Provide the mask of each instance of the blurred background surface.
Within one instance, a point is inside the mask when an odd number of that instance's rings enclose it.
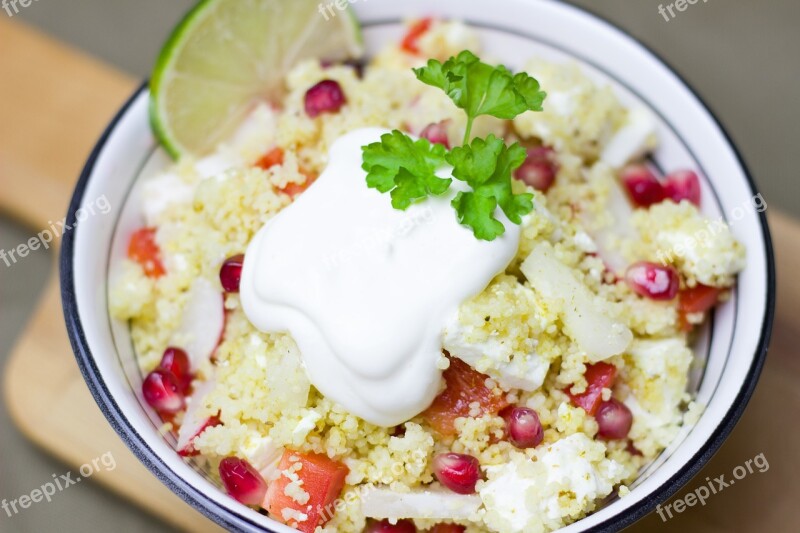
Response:
[[[716,113],[739,146],[769,205],[800,218],[800,180],[796,178],[794,146],[800,138],[800,106],[796,99],[800,85],[800,31],[800,3],[796,0],[763,0],[759,2],[724,1],[698,3],[668,22],[659,14],[658,7],[664,0],[576,0],[572,2],[611,20],[654,49],[688,80]],[[32,25],[136,77],[146,77],[159,48],[169,31],[195,0],[75,0],[65,1],[41,0],[22,10],[13,20],[18,23]],[[9,521],[0,515],[0,532],[160,532],[173,530],[95,484],[86,483]],[[26,260],[26,267],[0,271],[0,366],[4,362],[34,308],[46,278],[55,266],[52,254],[39,251]],[[57,474],[65,473],[68,469],[34,447],[15,429],[4,409],[0,408],[0,498],[15,498],[30,491]],[[0,214],[0,249],[9,249],[35,232],[20,226]]]

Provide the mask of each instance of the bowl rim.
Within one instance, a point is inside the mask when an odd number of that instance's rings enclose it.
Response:
[[[75,289],[74,254],[76,232],[68,232],[63,237],[59,260],[62,304],[69,340],[80,370],[95,401],[110,424],[133,454],[163,483],[172,491],[209,519],[232,531],[265,531],[264,526],[235,513],[216,502],[173,472],[149,446],[124,415],[100,375],[80,320]],[[672,477],[640,501],[586,531],[606,532],[617,531],[630,526],[653,511],[657,505],[669,499],[694,477],[719,449],[735,427],[752,397],[765,363],[775,317],[776,279],[774,251],[766,214],[761,211],[758,215],[764,241],[767,283],[766,304],[757,347],[750,367],[740,390],[708,440]],[[670,71],[704,109],[731,149],[746,178],[747,183],[753,195],[759,194],[756,183],[742,154],[719,118],[709,105],[674,67],[650,47],[614,23],[586,8],[576,6],[561,0],[556,0],[562,7],[591,17],[595,23],[605,26],[628,40]],[[70,224],[74,221],[95,166],[109,138],[135,101],[148,89],[149,80],[145,80],[120,109],[106,128],[91,152],[82,170],[68,208],[67,219]]]

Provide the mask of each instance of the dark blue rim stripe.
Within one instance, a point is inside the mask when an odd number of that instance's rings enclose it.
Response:
[[[136,432],[122,413],[100,377],[79,319],[74,283],[74,233],[67,233],[63,240],[60,260],[62,300],[68,334],[77,362],[95,400],[106,417],[125,443],[151,472],[174,492],[206,516],[231,531],[264,531],[261,526],[224,508],[171,471]],[[725,417],[705,445],[685,466],[661,487],[620,515],[615,516],[594,527],[590,531],[617,531],[629,526],[653,510],[657,504],[669,498],[685,485],[716,452],[735,426],[753,393],[766,358],[767,348],[774,320],[775,284],[775,268],[772,244],[765,213],[759,214],[766,255],[768,292],[766,307],[757,350],[743,386]],[[68,211],[68,221],[73,222],[98,158],[114,129],[133,102],[147,87],[146,82],[122,108],[103,134],[91,154],[81,174]],[[744,172],[753,195],[757,194],[755,183],[740,153],[719,120],[706,103],[670,65],[644,44],[638,42],[616,26],[594,14],[590,13],[596,21],[616,31],[646,51],[655,59],[667,67],[689,90],[715,123],[734,152]],[[564,3],[565,7],[581,14],[589,12]],[[496,28],[511,33],[507,28]]]

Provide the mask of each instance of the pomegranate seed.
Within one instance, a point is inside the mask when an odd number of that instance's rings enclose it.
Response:
[[[446,453],[435,456],[433,463],[433,468],[437,479],[445,486],[454,492],[461,494],[473,494],[477,483],[480,478],[480,466],[478,461],[475,457],[468,455],[452,453]]]
[[[440,122],[431,124],[425,127],[420,134],[420,137],[426,139],[432,143],[442,145],[449,150],[450,146],[447,130],[449,122],[447,120]]]
[[[675,268],[668,266],[664,266],[648,262],[639,262],[630,266],[626,273],[626,281],[633,291],[641,296],[660,301],[666,301],[674,299],[678,294],[680,287],[680,280],[679,275]]]
[[[537,447],[543,440],[543,428],[540,422],[538,415],[533,409],[522,407],[515,407],[510,410],[506,416],[506,429],[509,442],[515,446],[522,449]]]
[[[248,461],[235,457],[227,457],[220,462],[219,469],[219,473],[222,481],[229,495],[241,503],[246,505],[259,506],[263,504],[267,489],[267,484],[257,470]]]
[[[699,207],[701,203],[701,190],[699,177],[696,172],[689,170],[685,170],[672,173],[668,175],[664,184],[664,188],[666,197],[673,200],[674,202],[679,203],[683,200],[687,200]]]
[[[240,254],[227,259],[223,264],[220,270],[220,279],[223,289],[229,293],[238,293],[240,289],[240,285],[244,256]]]
[[[369,524],[364,531],[364,533],[415,533],[417,530],[413,522],[409,520],[398,520],[396,524],[392,524],[387,520],[382,520],[380,521],[374,521]]]
[[[613,398],[608,401],[604,401],[600,406],[595,416],[599,427],[598,434],[602,438],[612,440],[626,439],[629,433],[632,425],[632,414],[628,407],[622,403]]]
[[[555,151],[549,147],[538,147],[529,150],[525,161],[515,172],[515,177],[523,182],[539,191],[546,192],[554,183],[558,169],[558,165],[555,156]]]
[[[342,89],[339,83],[333,80],[323,80],[308,90],[305,96],[305,111],[312,119],[324,113],[334,113],[339,111],[342,106],[346,103],[346,98]]]
[[[162,369],[159,369],[152,372],[145,378],[142,388],[143,395],[148,404],[160,413],[165,414],[174,414],[180,412],[185,406],[184,396],[178,383],[173,374]]]
[[[436,524],[430,531],[430,533],[463,533],[466,531],[466,527],[461,525],[455,524]]]
[[[636,456],[643,456],[642,452],[636,448],[633,442],[629,440],[626,445],[626,451],[630,454]]]
[[[643,165],[633,165],[624,169],[621,176],[623,182],[626,187],[631,198],[635,205],[639,207],[647,207],[660,202],[666,198],[666,194],[664,188],[657,178],[650,169]]]
[[[172,347],[168,347],[164,353],[159,368],[172,374],[175,378],[182,392],[186,394],[191,384],[193,377],[191,370],[190,361],[187,353],[183,349]]]

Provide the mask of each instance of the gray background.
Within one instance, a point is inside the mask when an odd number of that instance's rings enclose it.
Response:
[[[796,0],[761,0],[753,3],[740,0],[713,0],[698,3],[668,22],[658,13],[658,5],[672,2],[661,0],[574,0],[578,4],[613,21],[653,48],[693,85],[724,123],[742,152],[771,208],[777,207],[800,218],[800,182],[796,178],[796,146],[800,136],[800,107],[796,99],[800,92],[800,2]],[[146,77],[153,60],[168,31],[195,0],[38,0],[14,19],[38,27],[138,77]],[[39,504],[10,519],[0,514],[0,532],[30,532],[34,533],[103,531],[128,532],[164,532],[172,530],[89,482],[60,493],[51,504]],[[42,285],[54,263],[54,257],[41,252],[26,260],[26,268],[0,271],[0,364],[6,359],[20,330],[35,306]],[[4,408],[0,410],[0,498],[13,499],[32,490],[67,468],[33,448],[13,427]],[[0,250],[26,240],[31,230],[17,226],[0,216]]]

